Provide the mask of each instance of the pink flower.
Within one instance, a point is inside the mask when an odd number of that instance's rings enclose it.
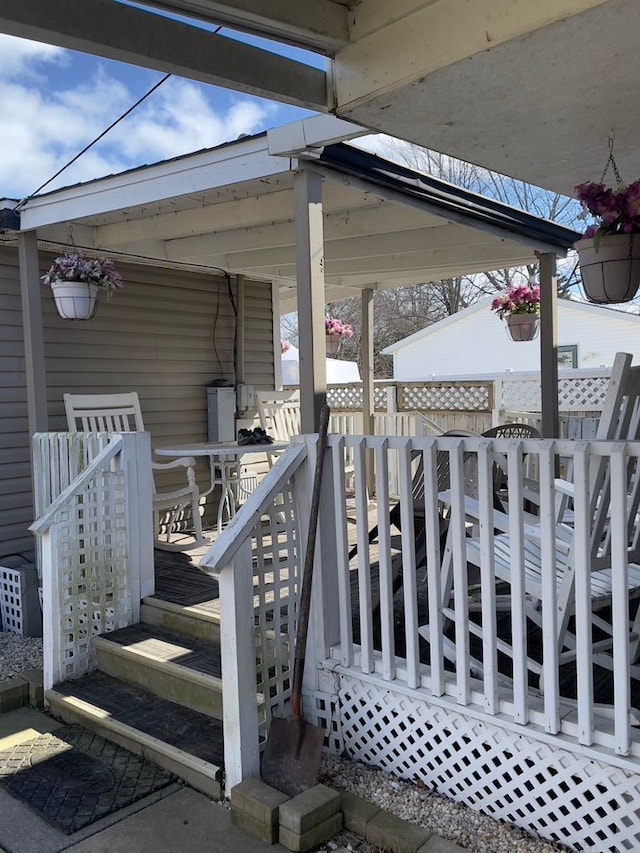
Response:
[[[583,215],[590,214],[598,220],[595,224],[591,224],[586,230],[584,236],[586,238],[622,233],[640,233],[640,180],[626,186],[622,186],[614,190],[601,183],[587,182],[580,184],[575,187],[576,198],[580,201],[583,209]]]
[[[509,287],[505,294],[494,298],[491,304],[491,310],[495,311],[501,319],[510,314],[539,314],[540,293],[540,289],[538,285],[521,285]]]

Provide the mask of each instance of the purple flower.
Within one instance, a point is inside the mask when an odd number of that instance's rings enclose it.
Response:
[[[513,313],[518,314],[539,314],[540,293],[540,289],[538,285],[521,285],[519,286],[510,286],[504,294],[495,298],[491,304],[491,310],[495,311],[501,319]]]
[[[325,319],[325,331],[327,335],[337,337],[345,338],[349,339],[353,338],[354,334],[352,326],[349,324],[343,323],[336,318],[330,317]]]
[[[116,269],[111,259],[90,258],[79,253],[68,253],[55,259],[47,273],[41,277],[42,282],[48,286],[57,282],[70,281],[80,281],[95,285],[100,288],[110,291],[123,287],[123,282],[120,274]]]
[[[575,187],[576,198],[580,201],[583,209],[583,216],[589,214],[598,220],[595,224],[590,224],[583,237],[587,238],[622,233],[631,234],[640,232],[640,180],[627,186],[623,186],[614,190],[601,183],[587,182],[580,184]]]

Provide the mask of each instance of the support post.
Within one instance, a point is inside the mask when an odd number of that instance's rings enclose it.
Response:
[[[540,311],[540,343],[542,434],[544,438],[559,438],[558,380],[557,348],[558,344],[557,321],[557,294],[556,255],[549,253],[538,253],[541,302]]]
[[[248,777],[260,778],[260,763],[258,733],[258,718],[256,698],[256,675],[253,609],[247,610],[246,602],[253,602],[253,571],[251,541],[247,539],[235,556],[232,566],[225,566],[218,575],[221,612],[225,614],[220,623],[220,639],[223,692],[223,718],[225,785],[225,793],[228,797],[232,788]]]
[[[374,378],[374,290],[370,288],[364,288],[361,295],[362,349],[363,414],[363,434],[368,435],[373,435],[375,431],[374,424],[375,399]],[[372,458],[367,459],[366,473],[367,491],[369,495],[373,495],[375,488],[375,477]]]
[[[29,231],[18,234],[18,247],[22,313],[25,356],[25,369],[29,434],[48,431],[47,395],[41,301],[41,285],[36,231]]]
[[[326,352],[324,322],[325,290],[324,275],[324,254],[322,192],[322,176],[306,164],[300,164],[294,179],[297,288],[300,353],[300,393],[301,429],[302,433],[318,432],[321,410],[326,401],[327,390],[326,377]]]

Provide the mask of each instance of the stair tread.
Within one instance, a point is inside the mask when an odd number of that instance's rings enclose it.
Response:
[[[78,679],[56,685],[55,690],[64,696],[78,699],[98,707],[112,718],[159,740],[218,767],[223,767],[223,735],[222,722],[157,696],[137,686],[119,680],[99,671],[95,671]]]
[[[205,675],[221,678],[220,651],[218,647],[188,635],[175,632],[160,626],[140,623],[101,635],[102,639],[108,640],[117,644],[124,648],[129,648],[158,660],[179,665]]]

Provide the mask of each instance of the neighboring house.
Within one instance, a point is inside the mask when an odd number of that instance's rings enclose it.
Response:
[[[393,356],[393,378],[402,381],[457,379],[514,371],[535,371],[540,369],[540,341],[514,342],[508,335],[505,324],[490,310],[491,300],[484,300],[385,348],[380,354]],[[610,367],[616,352],[623,351],[634,354],[634,362],[640,360],[640,316],[587,303],[558,300],[558,360],[561,367],[591,368]]]

